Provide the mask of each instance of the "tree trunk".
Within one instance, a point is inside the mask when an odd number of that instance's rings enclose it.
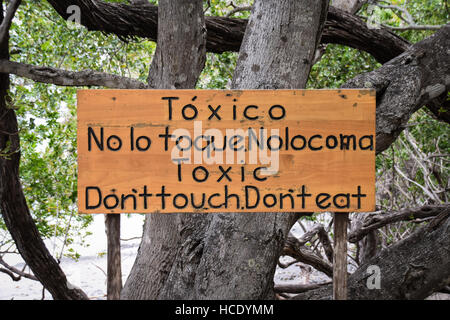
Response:
[[[377,98],[376,121],[376,152],[380,153],[390,146],[404,128],[411,115],[424,105],[430,103],[435,99],[441,97],[445,98],[450,88],[450,53],[448,49],[450,45],[450,24],[447,24],[430,37],[415,44],[402,54],[388,62],[378,69],[355,77],[342,86],[342,88],[372,88],[376,90]]]
[[[2,73],[0,77],[0,210],[6,225],[20,253],[35,275],[39,280],[52,295],[54,299],[87,299],[87,297],[81,290],[74,287],[68,282],[64,273],[55,260],[48,251],[30,214],[22,189],[19,177],[20,147],[17,119],[14,109],[7,103],[7,92],[9,88],[9,75]],[[9,59],[8,40],[8,34],[0,49],[0,59]],[[3,20],[3,7],[0,7],[0,21]]]
[[[347,296],[348,292],[347,283],[348,276],[347,275],[347,254],[348,250],[347,243],[347,231],[349,220],[349,213],[334,213],[334,245],[333,268],[333,300],[347,300]]]
[[[121,220],[120,214],[105,214],[105,223],[107,239],[107,300],[120,300],[120,293],[122,289],[122,282],[121,259],[120,236],[120,224]]]
[[[372,300],[379,299],[387,300],[398,299],[424,299],[436,291],[450,284],[450,208],[447,208],[428,225],[420,229],[405,239],[383,250],[375,257],[369,260],[359,267],[349,278],[349,285],[348,299],[368,299]],[[332,286],[328,285],[296,296],[295,299],[307,300],[314,299],[332,299]],[[370,276],[376,276],[370,272],[369,266],[377,266],[380,271],[380,289],[374,288],[370,289],[367,285]]]
[[[160,0],[158,10],[158,39],[156,52],[151,66],[148,80],[150,85],[155,88],[181,89],[194,87],[206,61],[206,30],[204,25],[203,4],[201,0],[186,1]],[[129,276],[122,291],[121,299],[156,299],[166,282],[179,246],[179,240],[184,218],[181,214],[153,214],[146,217],[144,225],[143,238],[139,248],[138,254]]]
[[[126,298],[195,299],[261,299],[273,297],[273,276],[278,258],[289,230],[296,219],[296,214],[250,213],[200,214],[153,216],[146,223],[143,242],[130,278],[125,287]],[[316,46],[319,42],[327,11],[328,1],[298,0],[270,0],[255,2],[251,17],[243,41],[233,83],[234,89],[277,88],[304,88],[307,80]],[[131,289],[136,286],[142,287],[135,275],[142,272],[153,273],[160,273],[169,271],[164,281],[158,281],[156,288],[153,283],[148,283],[153,289]],[[151,259],[153,252],[166,255],[167,259]],[[155,220],[163,220],[167,223],[151,227]],[[166,236],[173,232],[178,233],[170,239]]]

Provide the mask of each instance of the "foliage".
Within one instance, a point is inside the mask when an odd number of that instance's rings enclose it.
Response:
[[[32,215],[42,237],[47,239],[56,235],[57,241],[54,246],[54,254],[58,255],[66,244],[65,253],[73,257],[79,256],[70,245],[77,241],[82,243],[87,234],[86,227],[92,220],[92,216],[80,216],[76,214],[77,185],[76,146],[76,88],[39,84],[22,78],[12,77],[10,92],[19,122],[21,145],[21,157],[20,174],[25,195]],[[89,69],[128,76],[145,81],[155,44],[149,41],[142,40],[129,43],[124,43],[114,36],[108,36],[98,32],[89,32],[82,27],[70,28],[66,23],[50,6],[46,1],[26,1],[19,7],[10,31],[11,60],[36,65],[49,66],[71,70],[80,70]],[[0,218],[0,230],[6,230],[3,220]],[[7,243],[6,237],[0,244]]]
[[[77,257],[70,244],[86,235],[86,227],[93,219],[89,216],[77,216],[76,211],[76,89],[40,84],[12,76],[11,96],[19,118],[21,145],[21,168],[20,173],[26,197],[32,214],[43,238],[47,239],[56,235],[59,240],[57,247],[61,248],[64,241],[69,244],[65,253]],[[10,44],[12,60],[37,65],[44,65],[73,70],[91,69],[135,78],[145,81],[156,44],[143,39],[124,42],[112,35],[106,35],[99,32],[89,32],[83,27],[72,28],[54,11],[46,1],[29,0],[22,3],[12,24]],[[320,61],[312,68],[307,88],[336,88],[358,74],[376,69],[380,66],[369,54],[339,45],[328,45]],[[428,155],[438,152],[449,153],[449,127],[438,123],[423,110],[411,119],[409,133],[414,137],[422,153]],[[237,53],[226,52],[222,54],[207,54],[207,63],[196,88],[201,89],[224,89],[229,87],[237,59]],[[443,24],[449,21],[449,10],[445,0],[392,0],[392,4],[405,5],[418,24]],[[395,161],[407,161],[411,155],[404,145],[409,143],[403,135],[396,144],[377,158],[377,175],[382,179],[394,169]],[[380,198],[379,206],[397,208],[430,202],[421,188],[413,184],[407,187],[413,198],[399,196],[400,191]],[[219,0],[207,0],[204,5],[206,15],[225,16],[232,8],[229,1]],[[377,8],[372,14],[382,23],[393,26],[400,26],[403,22],[394,10]],[[397,33],[413,43],[430,35],[434,31],[403,31]],[[448,162],[444,162],[437,169],[443,184],[449,180]],[[420,166],[410,178],[425,185],[426,174]],[[234,0],[234,6],[250,6],[253,1],[245,0]],[[236,12],[232,17],[249,18],[249,11]],[[368,4],[358,13],[368,18]],[[6,229],[3,221],[0,217],[0,229]],[[439,184],[436,177],[432,178],[433,183]],[[10,242],[5,238],[0,244]],[[127,3],[125,0],[111,1]],[[64,234],[69,230],[67,240]]]

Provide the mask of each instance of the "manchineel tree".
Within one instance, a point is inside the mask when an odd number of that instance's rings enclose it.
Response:
[[[117,36],[110,39],[115,45],[132,43],[137,37],[157,42],[146,83],[144,73],[134,77],[90,70],[89,62],[83,71],[62,70],[63,61],[52,63],[53,67],[11,61],[9,57],[30,44],[21,42],[17,30],[24,26],[10,25],[19,6],[36,6],[41,1],[2,1],[0,35],[0,207],[4,222],[17,248],[34,275],[56,299],[88,299],[84,292],[68,283],[65,274],[42,240],[47,225],[32,218],[30,211],[41,210],[38,204],[45,193],[32,202],[26,200],[19,173],[20,155],[28,152],[26,147],[20,145],[20,137],[27,143],[33,140],[33,134],[20,134],[17,116],[21,112],[12,96],[29,93],[25,86],[10,87],[10,75],[41,83],[67,87],[93,86],[110,88],[157,89],[179,89],[201,87],[205,77],[204,70],[214,64],[211,54],[225,53],[219,60],[230,65],[221,69],[233,74],[229,89],[300,89],[306,87],[308,79],[327,85],[327,79],[338,76],[332,72],[319,81],[317,60],[326,59],[328,50],[346,50],[331,44],[338,44],[362,51],[370,58],[368,71],[338,84],[343,88],[374,88],[377,93],[377,153],[384,157],[376,161],[387,161],[398,153],[396,142],[409,146],[416,159],[422,157],[416,141],[418,134],[407,124],[411,117],[424,118],[422,107],[445,127],[428,134],[448,134],[449,112],[450,26],[417,25],[408,14],[400,16],[411,28],[381,26],[370,28],[369,7],[376,3],[381,8],[399,10],[383,1],[348,1],[334,1],[331,7],[326,0],[254,0],[249,19],[212,15],[205,16],[205,11],[214,13],[214,6],[224,6],[223,1],[160,0],[158,6],[147,1],[47,0],[48,4],[65,20],[73,18],[68,6],[76,6],[80,11],[80,23],[87,28],[86,34],[96,31]],[[273,275],[280,255],[288,255],[330,275],[333,253],[327,231],[319,223],[298,240],[287,233],[299,218],[311,214],[228,214],[147,215],[142,240],[135,263],[121,293],[122,299],[270,299],[287,292],[299,293],[295,299],[324,299],[332,297],[330,284],[299,289],[273,287]],[[432,200],[417,208],[404,208],[355,216],[349,238],[360,250],[357,256],[359,267],[349,278],[349,299],[422,299],[450,285],[450,210],[447,196],[448,184],[436,168],[429,168],[419,160],[423,183],[414,182],[403,195],[407,200],[418,184]],[[398,242],[379,250],[377,230],[398,221],[430,222]],[[381,290],[369,290],[366,285],[367,269],[371,265],[379,266],[383,274]],[[392,32],[394,28],[407,32],[414,30],[434,30],[428,37],[413,44]],[[317,235],[326,256],[322,258],[304,245]],[[74,187],[66,184],[67,189],[52,195],[74,200]],[[57,90],[40,95],[64,102],[63,94]],[[444,150],[436,158],[448,153],[448,142],[438,141],[434,150]],[[88,53],[100,60],[104,59],[94,43]],[[230,14],[239,14],[251,8],[235,7]],[[389,165],[401,175],[400,166],[393,161]],[[9,33],[18,47],[9,48]],[[53,45],[46,41],[39,48],[44,51]],[[111,71],[128,69],[125,62]],[[58,150],[59,157],[74,150]],[[19,270],[1,269],[21,276]],[[367,15],[365,19],[355,14],[360,10]],[[149,58],[133,56],[138,62]],[[143,43],[140,50],[153,48]],[[227,52],[238,52],[237,59]],[[441,186],[434,191],[432,183]],[[56,143],[58,136],[49,136]],[[47,104],[59,106],[51,100]],[[60,173],[74,175],[74,171]],[[419,40],[408,34],[408,39]],[[58,135],[66,131],[59,128]]]

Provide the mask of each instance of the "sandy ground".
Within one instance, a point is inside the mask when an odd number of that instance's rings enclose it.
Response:
[[[77,247],[78,251],[81,255],[78,261],[66,257],[62,259],[61,266],[67,276],[70,283],[83,289],[91,299],[104,301],[106,293],[106,237],[104,229],[104,215],[96,215],[89,229],[93,234],[87,238],[88,247]],[[0,300],[8,300],[12,299],[21,300],[43,299],[43,287],[39,282],[30,280],[25,278],[17,282],[12,281],[6,274],[0,273]],[[297,263],[292,265],[285,269],[277,268],[274,279],[275,283],[318,283],[331,280],[325,274]],[[121,220],[121,239],[128,239],[142,236],[143,215],[131,215],[131,217],[124,216]],[[123,282],[124,284],[135,260],[140,240],[122,241],[122,266]],[[21,269],[24,263],[20,256],[10,255],[4,258],[7,263]],[[440,300],[450,300],[450,295],[442,294],[435,294],[427,299]],[[295,224],[291,231],[296,237],[304,233],[299,225]],[[44,299],[52,299],[51,295],[45,290]],[[283,257],[281,261],[285,263],[289,261],[290,257]],[[47,243],[47,248],[52,248],[52,242],[50,239]]]
[[[106,237],[104,229],[104,218],[102,215],[94,216],[94,221],[89,228],[93,235],[88,237],[86,242],[91,244],[89,247],[78,247],[77,249],[81,256],[77,261],[70,258],[64,257],[61,262],[61,266],[67,276],[70,283],[83,289],[91,299],[105,299],[106,289]],[[27,279],[23,279],[17,282],[12,281],[10,277],[0,272],[0,300],[18,299],[22,300],[35,299],[42,299],[43,293],[43,286],[38,282]],[[295,264],[285,269],[277,268],[275,279],[275,283],[293,283],[320,282],[325,281],[329,278],[322,273],[317,271],[310,272],[298,264]],[[122,264],[123,282],[125,282],[133,264],[138,248],[140,240],[122,241]],[[143,216],[139,215],[121,218],[121,239],[127,239],[141,236],[142,230]],[[21,269],[24,263],[20,256],[12,256],[10,255],[4,258],[9,264]],[[296,235],[303,234],[301,229],[297,223],[291,231]],[[44,299],[51,299],[51,295],[45,290]],[[47,248],[52,248],[52,243],[50,239],[47,243]],[[285,258],[283,262],[289,261],[289,258]]]

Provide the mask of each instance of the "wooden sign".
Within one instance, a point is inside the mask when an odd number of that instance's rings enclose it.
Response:
[[[83,213],[257,212],[373,211],[375,207],[375,92],[370,90],[245,90],[241,91],[201,90],[82,90],[78,92],[78,211]]]

